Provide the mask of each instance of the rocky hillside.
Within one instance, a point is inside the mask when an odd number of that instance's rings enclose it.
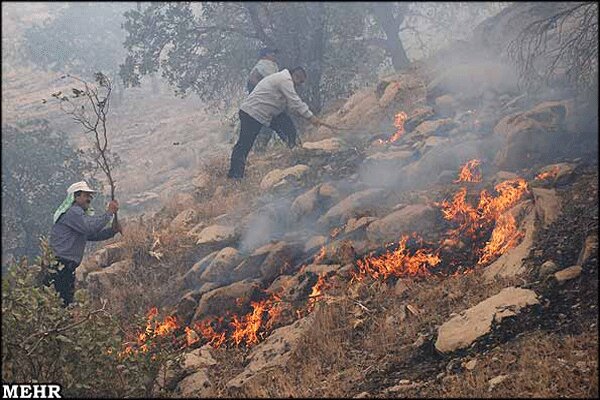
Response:
[[[302,147],[290,150],[280,145],[249,158],[246,179],[240,183],[227,182],[228,153],[194,171],[193,189],[183,188],[168,198],[164,208],[151,218],[126,221],[126,234],[87,258],[78,271],[78,287],[86,287],[95,299],[108,299],[112,311],[124,318],[148,310],[148,326],[156,326],[140,335],[147,326],[128,325],[131,340],[124,344],[123,357],[143,350],[151,337],[171,336],[180,347],[182,362],[164,369],[154,393],[186,397],[238,396],[305,397],[429,397],[598,396],[597,351],[598,186],[596,132],[590,132],[581,114],[585,108],[578,99],[521,94],[504,67],[489,63],[445,68],[444,72],[421,65],[381,80],[377,85],[358,92],[323,118],[338,131],[323,127],[305,133]],[[163,134],[171,123],[146,127]],[[478,72],[465,84],[465,70]]]

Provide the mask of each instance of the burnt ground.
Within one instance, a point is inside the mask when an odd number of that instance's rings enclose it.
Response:
[[[488,335],[475,343],[468,349],[444,355],[434,349],[435,337],[431,337],[407,358],[390,361],[367,374],[366,379],[355,386],[354,393],[367,392],[372,395],[393,396],[384,389],[396,385],[402,379],[422,384],[402,391],[403,396],[427,396],[425,387],[432,386],[446,373],[459,373],[463,369],[461,360],[501,349],[503,345],[525,335],[537,332],[557,335],[563,337],[598,330],[598,254],[593,255],[582,265],[583,270],[580,276],[561,285],[552,279],[538,279],[538,266],[551,259],[562,269],[576,264],[586,237],[598,231],[598,165],[584,166],[570,183],[556,188],[562,200],[562,211],[556,221],[547,228],[538,230],[530,256],[524,260],[529,272],[522,286],[534,290],[540,297],[540,304],[514,317],[506,319]]]

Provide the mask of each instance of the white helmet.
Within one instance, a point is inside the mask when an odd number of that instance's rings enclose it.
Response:
[[[67,190],[67,193],[70,194],[74,193],[78,191],[88,192],[92,193],[96,193],[96,191],[92,189],[91,189],[85,181],[81,181],[71,185]]]

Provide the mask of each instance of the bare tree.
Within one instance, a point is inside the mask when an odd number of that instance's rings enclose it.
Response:
[[[516,63],[522,82],[526,86],[531,87],[563,77],[580,88],[588,85],[597,79],[598,59],[598,4],[594,2],[564,3],[551,15],[534,21],[524,28],[515,39],[511,41],[508,47],[508,54]]]
[[[107,125],[107,117],[110,107],[110,98],[112,91],[112,85],[108,77],[100,72],[96,72],[95,77],[96,86],[78,77],[67,74],[61,78],[70,78],[82,84],[82,88],[72,88],[72,95],[66,95],[61,92],[53,93],[52,97],[60,101],[61,110],[71,117],[84,128],[84,134],[93,133],[92,141],[94,146],[92,156],[97,165],[106,175],[110,186],[111,194],[111,200],[115,200],[115,181],[112,175],[112,169],[119,161],[118,156],[111,153],[108,146]],[[117,213],[115,213],[113,225],[117,224]],[[79,101],[73,99],[81,99]]]

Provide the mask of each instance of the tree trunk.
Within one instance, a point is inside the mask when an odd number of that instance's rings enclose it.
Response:
[[[384,32],[386,36],[385,48],[391,57],[393,66],[396,72],[397,72],[407,67],[410,63],[402,43],[399,37],[399,29],[404,17],[401,15],[395,18],[393,14],[393,3],[374,3],[372,7],[373,12],[381,28]]]

